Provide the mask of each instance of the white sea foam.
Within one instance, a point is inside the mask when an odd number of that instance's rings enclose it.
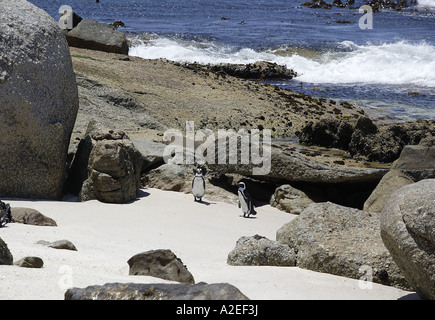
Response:
[[[428,87],[435,87],[435,47],[424,43],[416,44],[411,44],[404,42],[398,42],[389,44],[375,45],[368,45],[358,46],[351,42],[346,42],[341,45],[351,47],[351,52],[337,53],[338,52],[324,54],[318,61],[301,57],[290,57],[290,61],[285,65],[296,70],[300,75],[299,80],[304,82],[341,84],[350,83],[413,85]]]
[[[262,60],[274,62],[292,69],[299,73],[298,80],[303,82],[341,84],[357,83],[374,84],[411,85],[435,88],[435,47],[425,43],[412,44],[402,41],[377,45],[357,45],[349,40],[339,44],[343,50],[331,51],[316,57],[307,57],[297,54],[292,54],[288,56],[284,56],[275,51],[256,51],[248,48],[236,49],[211,42],[200,43],[193,41],[183,41],[165,38],[159,38],[145,41],[134,40],[129,55],[150,59],[164,58],[180,62],[196,62],[204,64],[230,63],[247,64]]]
[[[218,45],[212,42],[206,42],[186,41],[163,38],[158,38],[144,41],[138,40],[133,41],[133,46],[130,48],[129,55],[150,59],[166,58],[166,59],[179,62],[195,62],[203,64],[231,63],[242,64],[247,64],[262,60],[269,60],[274,59],[274,54],[258,52],[248,48],[244,48],[239,50],[234,50],[234,48],[228,46]]]
[[[418,3],[416,7],[419,8],[433,10],[435,10],[435,0],[417,0]]]

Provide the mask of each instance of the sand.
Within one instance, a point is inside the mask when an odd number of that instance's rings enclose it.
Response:
[[[107,204],[96,201],[80,202],[73,196],[68,196],[62,201],[45,201],[2,199],[13,207],[27,207],[34,208],[57,222],[57,227],[34,226],[16,223],[10,224],[0,230],[0,236],[7,244],[15,261],[27,256],[37,256],[43,259],[45,265],[40,269],[32,269],[15,266],[0,265],[0,299],[39,300],[62,300],[68,287],[83,287],[114,282],[155,283],[169,282],[155,277],[128,275],[128,259],[138,253],[155,249],[170,249],[179,257],[193,275],[196,282],[219,283],[226,282],[235,286],[251,299],[262,300],[335,299],[351,300],[380,299],[390,300],[416,298],[415,293],[377,284],[360,286],[361,281],[306,270],[295,267],[231,266],[227,264],[227,257],[240,237],[258,234],[275,241],[276,230],[296,217],[267,205],[257,208],[258,214],[254,219],[243,219],[240,209],[234,205],[204,200],[206,204],[194,203],[192,195],[155,189],[141,189],[137,200],[127,204]],[[78,251],[60,250],[37,244],[39,240],[53,241],[68,239],[77,247]]]

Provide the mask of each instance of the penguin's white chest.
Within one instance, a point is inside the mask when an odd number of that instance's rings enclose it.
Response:
[[[241,191],[238,191],[238,195],[241,206],[242,211],[243,213],[247,213],[249,210],[249,206],[243,195]]]
[[[201,197],[205,194],[204,181],[202,177],[194,177],[192,184],[192,194],[196,197]]]

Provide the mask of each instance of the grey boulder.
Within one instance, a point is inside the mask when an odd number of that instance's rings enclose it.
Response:
[[[426,179],[411,185],[405,186],[397,190],[390,198],[384,207],[381,214],[381,236],[385,245],[410,284],[422,298],[435,300],[435,179]]]
[[[56,22],[44,11],[24,0],[3,0],[0,7],[0,135],[0,194],[13,197],[50,199],[59,200],[63,195],[69,141],[76,118],[79,104],[77,87],[68,45]]]
[[[90,286],[86,288],[72,288],[67,290],[65,294],[65,300],[249,300],[239,289],[227,283],[223,283],[209,284],[203,282],[196,284],[165,284],[161,283],[151,284],[121,283],[110,283],[99,286]]]
[[[366,201],[365,201],[363,209],[371,212],[380,213],[391,195],[395,191],[401,187],[414,183],[412,179],[400,171],[400,170],[395,169],[391,170],[384,176]]]
[[[296,254],[293,249],[288,246],[259,235],[255,235],[251,237],[242,237],[237,241],[236,246],[228,255],[227,262],[229,265],[242,266],[296,266]]]
[[[192,284],[195,283],[193,276],[187,269],[187,268],[177,256],[170,250],[158,249],[160,250],[152,250],[137,254],[130,258],[128,262],[130,268],[129,273],[131,275],[140,275],[151,276],[163,279]]]
[[[11,210],[12,217],[14,220],[14,222],[32,225],[47,226],[57,226],[56,222],[52,219],[44,215],[38,211],[34,209],[30,208],[18,207],[12,207]]]
[[[30,268],[42,268],[43,266],[43,260],[40,258],[38,257],[28,256],[23,258],[18,261],[14,262],[14,265],[21,267]]]
[[[387,249],[384,245],[380,235],[380,228],[379,215],[356,209],[346,207],[327,202],[328,203],[316,203],[311,205],[298,216],[278,230],[276,236],[277,241],[288,245],[297,253],[296,266],[310,270],[358,279],[370,272],[373,282],[397,287],[403,289],[410,289],[409,285]]]
[[[124,54],[128,54],[129,49],[127,40],[125,34],[118,30],[113,26],[108,24],[102,23],[88,19],[83,19],[70,31],[64,31],[67,41],[70,46],[94,50]]]
[[[13,257],[11,253],[8,248],[7,244],[0,238],[0,265],[12,265],[13,261]]]
[[[311,204],[314,203],[304,192],[299,190],[295,188],[290,185],[286,184],[281,186],[276,189],[270,200],[270,205],[280,210],[293,214],[299,214]]]

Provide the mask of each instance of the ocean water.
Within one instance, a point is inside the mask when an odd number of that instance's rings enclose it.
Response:
[[[91,0],[29,0],[34,4],[42,8],[58,21],[61,5],[68,5],[82,17],[108,23],[118,20],[123,21],[126,27],[121,29],[133,43],[129,55],[152,59],[163,58],[181,62],[218,63],[250,63],[261,60],[271,61],[295,70],[299,76],[291,81],[275,81],[270,83],[298,92],[331,99],[349,101],[363,108],[371,114],[392,121],[411,121],[419,118],[435,119],[435,0],[414,0],[411,6],[400,11],[385,9],[372,13],[372,28],[363,28],[369,25],[368,15],[358,9],[365,3],[359,0],[350,8],[312,9],[301,4],[307,0],[216,0],[102,0],[98,2]]]

